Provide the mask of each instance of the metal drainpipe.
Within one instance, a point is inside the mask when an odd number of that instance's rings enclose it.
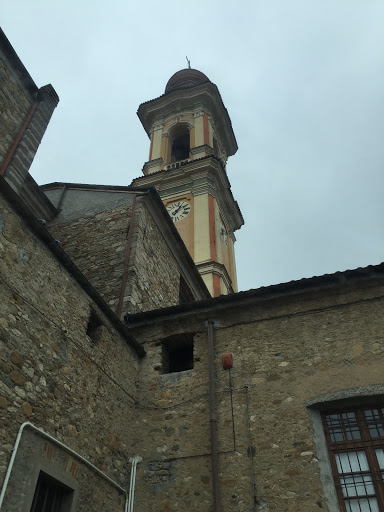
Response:
[[[133,457],[128,460],[132,463],[130,482],[129,497],[127,512],[133,512],[134,497],[135,491],[135,486],[136,474],[137,464],[142,461],[142,457],[138,456]]]
[[[25,422],[20,426],[12,452],[11,458],[4,481],[0,497],[0,511],[2,508],[3,502],[7,487],[20,442],[22,434],[25,428],[29,428],[48,440],[57,445],[69,453],[94,470],[97,474],[103,478],[125,495],[125,504],[124,511],[127,512],[128,508],[128,496],[127,491],[86,459],[76,452],[53,437],[29,422]]]
[[[124,294],[126,285],[130,254],[131,248],[131,244],[133,228],[135,212],[136,204],[136,195],[134,195],[133,200],[129,226],[128,231],[126,247],[125,255],[125,259],[123,272],[122,281],[118,305],[116,311],[116,315],[120,320],[121,313],[122,313]]]
[[[213,483],[214,507],[215,512],[221,512],[220,497],[219,477],[218,470],[218,461],[217,438],[217,423],[215,409],[215,394],[214,371],[214,340],[213,338],[214,320],[208,320],[208,344],[209,356],[208,360],[209,368],[209,394],[210,416],[210,426],[211,448],[212,481]]]
[[[32,117],[37,107],[38,103],[37,100],[31,107],[19,131],[0,169],[0,175],[3,175],[7,169],[10,162],[17,148],[24,133],[27,128]]]

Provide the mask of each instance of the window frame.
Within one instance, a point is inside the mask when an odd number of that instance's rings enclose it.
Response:
[[[157,343],[161,346],[161,372],[163,375],[176,374],[181,374],[185,372],[189,372],[194,369],[195,360],[194,359],[194,337],[197,333],[182,333],[170,336]],[[179,362],[176,360],[180,358]]]
[[[30,512],[35,512],[39,497],[43,493],[45,489],[49,487],[49,494],[55,487],[55,492],[60,494],[60,499],[58,505],[57,503],[53,509],[52,506],[48,508],[44,506],[44,510],[48,511],[50,510],[54,512],[71,512],[76,490],[65,484],[59,479],[55,478],[44,470],[40,470],[36,484],[30,509]],[[47,491],[46,493],[45,492],[47,498]]]
[[[76,512],[79,498],[79,490],[80,488],[78,479],[75,479],[71,474],[67,472],[61,464],[57,462],[47,461],[40,456],[34,461],[34,466],[31,475],[30,482],[26,491],[26,498],[23,504],[22,512],[31,512],[32,505],[39,480],[40,474],[43,473],[49,478],[58,482],[58,484],[72,491],[70,503],[67,503],[63,512]]]
[[[381,424],[384,429],[384,402],[347,407],[327,409],[321,412],[321,420],[331,467],[336,492],[341,512],[347,512],[346,501],[352,501],[360,499],[376,497],[379,508],[384,511],[384,468],[380,468],[375,450],[379,448],[384,449],[384,434],[373,437],[371,436],[369,426]],[[370,475],[372,479],[372,485],[376,494],[357,495],[344,496],[340,475],[349,475],[344,477],[345,481],[350,477],[357,475]],[[337,464],[336,455],[349,452],[364,452],[366,456],[369,470],[353,471],[346,473],[340,473]],[[380,410],[377,422],[372,421],[370,422],[366,419],[365,412],[374,409]],[[335,425],[331,425],[332,429],[327,421],[327,417],[333,415],[339,415],[341,419],[339,428]],[[351,413],[355,414],[356,422],[352,423],[349,420],[344,422],[343,414]],[[331,435],[332,430],[343,434],[344,440],[332,440]],[[353,439],[352,429],[351,425],[354,429],[358,428],[361,435],[361,439]],[[349,432],[352,438],[348,439]]]

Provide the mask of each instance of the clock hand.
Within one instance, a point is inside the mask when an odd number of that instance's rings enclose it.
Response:
[[[175,216],[179,211],[182,207],[183,206],[179,206],[178,209],[173,212],[172,215]]]

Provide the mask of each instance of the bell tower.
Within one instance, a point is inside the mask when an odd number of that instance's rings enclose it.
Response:
[[[139,106],[138,115],[143,126],[150,139],[149,159],[143,166],[143,176],[132,181],[133,186],[155,186],[207,286],[213,296],[237,292],[237,285],[234,248],[235,237],[234,233],[244,222],[239,208],[232,195],[226,169],[227,159],[237,151],[237,145],[230,119],[217,87],[200,71],[188,68],[175,73],[168,82],[164,94],[156,99],[145,102]]]

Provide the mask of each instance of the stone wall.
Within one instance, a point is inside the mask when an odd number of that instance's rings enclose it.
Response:
[[[30,167],[52,115],[59,101],[57,94],[52,85],[47,85],[38,89],[0,28],[0,82],[1,86],[0,95],[0,173],[17,193],[22,196],[33,213],[39,216],[43,215],[47,219],[55,213],[54,208],[38,189],[36,184],[28,175]]]
[[[210,301],[209,306],[189,312],[170,312],[153,320],[148,316],[135,328],[135,318],[131,317],[131,327],[136,338],[146,344],[147,356],[140,368],[140,401],[147,404],[152,420],[143,424],[139,451],[145,457],[137,477],[137,510],[144,511],[149,500],[156,500],[158,510],[212,510],[212,489],[209,430],[208,386],[207,321],[209,317],[215,321],[215,348],[216,394],[219,444],[219,468],[223,511],[254,511],[253,493],[256,497],[256,510],[285,511],[338,510],[333,494],[332,476],[327,474],[328,460],[327,451],[315,433],[308,404],[349,396],[382,395],[384,391],[382,360],[384,352],[384,288],[383,277],[322,287],[307,291],[246,301],[234,300],[225,307]],[[194,333],[194,369],[179,373],[162,374],[161,340],[174,334]],[[231,352],[234,358],[234,369],[223,371],[221,363],[221,354]]]
[[[0,163],[4,160],[30,108],[34,101],[33,96],[30,91],[27,91],[19,76],[10,65],[8,57],[0,47],[0,81],[1,85],[0,96]]]
[[[54,225],[50,229],[52,235],[62,243],[64,249],[112,309],[116,310],[121,290],[126,253],[128,232],[131,219],[132,204],[109,209],[90,215]],[[124,293],[123,312],[139,312],[177,304],[179,300],[180,270],[157,225],[145,206],[139,199],[136,204],[126,287]]]
[[[34,429],[29,424],[23,428],[21,440],[13,468],[13,476],[10,481],[4,503],[4,509],[10,512],[30,511],[37,483],[41,472],[54,478],[67,488],[65,493],[67,501],[72,502],[73,509],[64,508],[67,510],[90,510],[90,503],[94,510],[119,511],[123,512],[126,499],[126,494],[124,489],[112,483],[106,478],[101,477],[94,468],[81,460],[77,456],[58,445],[57,443],[46,438],[42,432]],[[123,469],[117,460],[117,468]],[[21,497],[23,496],[24,506],[22,504]]]
[[[139,358],[129,345],[73,278],[52,255],[42,241],[31,233],[9,203],[1,199],[0,208],[0,413],[2,427],[0,431],[0,484],[2,484],[20,425],[27,421],[42,429],[95,465],[125,489],[129,487],[129,457],[136,455],[135,417],[136,387]],[[48,466],[81,483],[93,482],[85,485],[79,495],[78,510],[123,510],[124,496],[76,458],[67,454],[54,444],[43,440],[37,449],[43,469]],[[20,446],[4,504],[4,510],[20,510],[21,497],[33,495],[33,481],[25,468],[30,452],[26,447]],[[98,316],[101,324],[90,337],[86,334],[91,310]],[[28,470],[35,471],[35,467],[30,465]]]
[[[66,252],[85,276],[97,290],[111,309],[115,310],[118,302],[122,280],[126,245],[131,213],[131,205],[125,205],[120,207],[98,212],[90,216],[78,218],[74,220],[53,226],[49,229],[52,235],[59,240]]]
[[[33,113],[30,118],[18,144],[14,152],[4,175],[6,179],[13,189],[20,193],[26,185],[26,181],[30,167],[46,130],[54,110],[58,103],[59,99],[56,92],[50,84],[42,87],[37,91]],[[24,190],[23,195],[28,196],[28,190]],[[36,193],[33,189],[32,194]]]
[[[192,512],[213,510],[209,425],[207,320],[214,320],[216,412],[218,423],[219,474],[223,512],[235,512],[295,510],[302,512],[321,510],[335,512],[331,497],[326,450],[314,429],[314,404],[351,396],[384,395],[382,360],[384,350],[383,281],[382,274],[325,283],[308,288],[253,296],[245,293],[154,313],[130,317],[131,332],[145,347],[148,355],[140,360],[95,304],[37,237],[28,230],[10,204],[2,201],[0,211],[0,371],[1,450],[0,481],[4,478],[18,430],[25,420],[46,431],[108,475],[125,489],[129,488],[129,457],[139,454],[144,458],[138,467],[135,502],[137,512],[187,510]],[[6,510],[19,510],[21,496],[31,500],[39,468],[74,483],[80,510],[123,510],[124,495],[80,460],[38,434],[24,432],[5,500]],[[133,249],[137,256],[137,284],[141,275],[148,275],[148,286],[160,281],[160,268],[153,263],[167,257],[151,225],[144,205],[139,205]],[[193,339],[193,370],[165,374],[163,344],[179,334],[182,340]],[[127,223],[122,208],[101,215],[100,222],[112,240]],[[221,354],[231,352],[235,358],[233,370],[222,370]],[[101,325],[87,335],[91,312],[98,317]],[[117,211],[122,215],[109,225]]]
[[[179,304],[180,274],[180,269],[176,261],[164,239],[157,225],[144,204],[138,203],[135,218],[135,229],[132,242],[132,256],[128,270],[128,284],[125,297],[126,309],[127,313],[135,313]]]

